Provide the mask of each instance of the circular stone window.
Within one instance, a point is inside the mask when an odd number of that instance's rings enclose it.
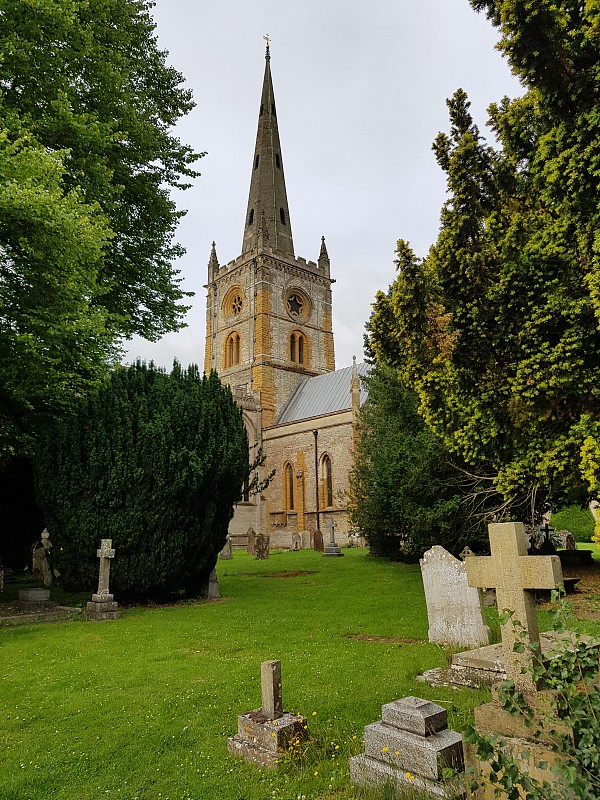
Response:
[[[309,311],[309,305],[305,296],[297,290],[292,290],[287,294],[286,301],[286,307],[288,314],[294,318],[306,317]]]
[[[222,307],[224,314],[228,317],[236,317],[240,315],[244,307],[244,303],[242,289],[238,286],[234,286],[226,295]]]

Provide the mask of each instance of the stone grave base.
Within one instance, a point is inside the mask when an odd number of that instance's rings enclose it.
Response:
[[[18,595],[18,599],[14,604],[19,610],[28,611],[33,611],[52,608],[56,605],[50,599],[50,590],[41,588],[31,588],[29,589],[20,589]]]
[[[328,544],[324,546],[323,553],[324,556],[330,556],[337,557],[344,556],[344,552],[343,554],[338,544]]]
[[[100,600],[93,600],[87,603],[85,615],[88,620],[97,621],[117,620],[119,616],[118,611],[118,603],[114,601]]]
[[[246,762],[252,763],[262,767],[275,767],[284,751],[288,749],[293,739],[307,739],[307,721],[305,717],[289,713],[284,711],[282,716],[274,720],[270,719],[263,714],[262,709],[255,710],[238,716],[238,733],[228,738],[227,747],[230,754],[242,756]]]
[[[422,778],[407,771],[400,770],[395,767],[367,757],[362,754],[351,758],[350,763],[350,777],[351,783],[356,785],[382,788],[388,785],[400,792],[405,791],[410,788],[428,794],[432,797],[451,798],[458,800],[465,797],[465,787],[462,775],[447,782],[439,783]]]
[[[390,784],[398,789],[405,789],[410,786],[420,790],[432,797],[464,797],[464,784],[458,776],[453,782],[444,782],[442,778],[443,769],[447,766],[462,771],[463,763],[462,736],[447,728],[447,711],[440,706],[417,697],[407,697],[382,706],[382,720],[364,727],[364,754],[350,758],[350,770],[351,782],[358,785],[374,788]]]
[[[450,686],[461,687],[466,686],[472,688],[491,687],[505,681],[507,677],[503,662],[502,644],[494,644],[458,653],[453,656],[451,666],[432,669],[418,676],[418,680],[426,682],[433,686]],[[549,633],[542,633],[539,638],[543,655],[550,655],[558,644],[556,635]]]
[[[527,726],[523,717],[511,715],[494,701],[475,708],[475,728],[481,734],[490,734],[500,736],[505,743],[505,749],[516,755],[521,770],[537,780],[546,781],[556,787],[557,778],[552,772],[552,764],[559,758],[543,741],[544,733],[533,742],[530,737],[534,735],[532,728]],[[495,794],[496,785],[489,780],[490,769],[488,763],[480,761],[476,756],[476,749],[474,745],[464,744],[465,768],[472,770],[472,778],[480,784],[479,788],[472,792],[469,788],[468,795],[473,800],[493,800],[497,797],[506,798],[506,793]],[[543,723],[550,698],[549,692],[540,692],[535,696],[536,714]],[[520,756],[525,753],[529,756],[525,759]],[[544,763],[548,766],[541,768],[539,763]],[[568,732],[564,727],[563,732]]]

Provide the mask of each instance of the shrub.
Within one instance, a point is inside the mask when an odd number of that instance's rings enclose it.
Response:
[[[235,404],[229,389],[222,386],[216,374],[201,378],[195,365],[184,371],[176,362],[171,374],[140,362],[130,367],[115,370],[109,383],[95,396],[84,400],[76,412],[56,423],[45,435],[36,456],[36,487],[53,543],[53,559],[64,588],[75,591],[95,588],[98,572],[96,551],[102,538],[111,538],[117,553],[111,568],[111,587],[121,600],[160,599],[180,590],[191,596],[198,593],[225,542],[233,507],[248,476],[248,444],[240,410]]]

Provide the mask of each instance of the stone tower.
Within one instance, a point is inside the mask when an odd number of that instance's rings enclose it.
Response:
[[[245,407],[250,411],[251,397],[262,414],[260,428],[274,425],[281,410],[300,381],[306,377],[335,370],[332,318],[330,262],[323,237],[317,262],[295,257],[270,65],[270,51],[267,43],[265,69],[241,254],[234,260],[220,267],[214,242],[208,265],[205,371],[216,370],[224,383],[230,385],[237,396],[246,398]]]

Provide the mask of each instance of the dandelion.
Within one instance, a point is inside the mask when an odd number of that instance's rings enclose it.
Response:
[[[318,776],[318,770],[315,770],[314,772],[314,776]]]
[[[415,776],[409,772],[407,771],[405,774],[406,778],[410,780],[410,781],[414,781],[415,780]]]
[[[336,744],[335,746],[335,750],[339,750],[340,748],[340,746]]]
[[[316,716],[317,715],[317,711],[313,711],[312,714],[312,716]]]

